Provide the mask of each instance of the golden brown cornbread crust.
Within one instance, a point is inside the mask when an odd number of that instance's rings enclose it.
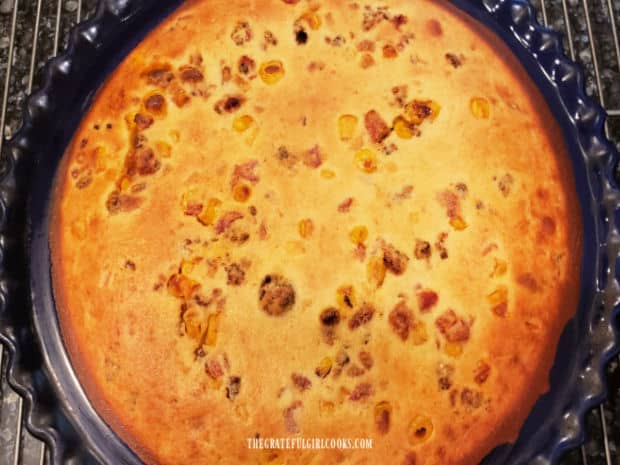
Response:
[[[422,0],[285,2],[281,0],[189,1],[147,37],[111,75],[82,122],[58,175],[52,234],[54,285],[65,341],[80,380],[101,416],[150,464],[242,463],[475,465],[498,443],[513,440],[536,398],[544,391],[560,331],[576,308],[581,247],[578,203],[562,140],[541,95],[506,48],[445,2]],[[246,438],[259,437],[371,437],[373,450],[306,450],[261,452],[247,449]]]

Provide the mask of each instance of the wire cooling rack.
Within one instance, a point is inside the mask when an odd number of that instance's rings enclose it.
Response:
[[[96,0],[0,0],[0,155],[5,156],[6,141],[21,126],[20,115],[25,97],[37,88],[43,64],[65,47],[70,29],[75,23],[90,16],[96,7]],[[566,51],[573,60],[581,63],[587,74],[586,85],[588,94],[599,100],[608,113],[607,135],[620,145],[620,44],[619,40],[620,0],[532,0],[538,12],[540,22],[562,33]],[[587,421],[587,442],[583,447],[568,454],[561,465],[620,465],[620,455],[617,449],[620,444],[620,370],[617,361],[613,361],[608,370],[609,401],[589,414]],[[25,429],[22,399],[9,387],[3,374],[0,378],[0,465],[46,465],[50,462],[44,446]],[[0,375],[5,373],[6,360],[0,347]]]

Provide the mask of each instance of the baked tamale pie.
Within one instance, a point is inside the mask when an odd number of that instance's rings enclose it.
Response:
[[[56,176],[51,227],[54,293],[64,340],[79,381],[103,420],[149,465],[222,464],[476,465],[497,445],[514,440],[536,400],[548,389],[549,375],[561,331],[577,309],[581,259],[581,223],[572,170],[561,132],[536,85],[501,40],[448,2],[437,0],[342,1],[332,0],[197,0],[186,2],[154,30],[112,71],[80,123]],[[372,438],[372,448],[251,448],[247,438],[290,438]]]

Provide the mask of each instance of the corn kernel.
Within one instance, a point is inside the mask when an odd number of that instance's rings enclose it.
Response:
[[[425,322],[422,320],[416,320],[413,324],[410,332],[412,339],[414,345],[421,345],[427,342],[429,338],[428,333]]]
[[[314,231],[314,224],[312,220],[308,218],[304,219],[302,219],[298,224],[298,231],[301,237],[305,239],[311,237]]]
[[[463,349],[463,345],[459,343],[446,342],[445,346],[444,347],[444,352],[451,357],[456,358],[462,355]]]
[[[249,91],[250,87],[250,83],[239,75],[235,75],[233,79],[234,84],[243,92],[245,92]]]
[[[200,288],[200,284],[184,275],[180,274],[173,274],[169,279],[167,283],[167,289],[169,293],[175,297],[185,299],[191,298],[194,293]]]
[[[491,277],[500,277],[506,274],[507,270],[507,265],[506,261],[495,258],[494,259],[494,268]]]
[[[330,357],[326,357],[321,360],[321,361],[315,370],[315,374],[321,378],[325,378],[331,371],[333,365],[333,361]]]
[[[171,155],[171,145],[166,142],[162,141],[159,141],[155,143],[156,153],[162,158],[169,158]]]
[[[201,320],[199,311],[195,308],[191,308],[183,313],[183,320],[186,334],[191,338],[198,341],[202,338],[202,335],[204,331],[204,324]]]
[[[207,277],[212,278],[215,276],[219,268],[221,259],[220,261],[219,257],[215,259],[210,259],[206,260],[205,265],[206,263],[206,273]],[[207,245],[205,246],[203,242],[203,247],[209,247],[210,250],[213,246],[211,245]]]
[[[208,226],[213,224],[217,216],[220,207],[222,203],[219,199],[215,198],[210,198],[206,206],[202,211],[196,218],[204,225]]]
[[[355,226],[351,231],[349,235],[351,241],[355,244],[363,244],[366,240],[368,236],[368,231],[367,227],[363,226]]]
[[[208,319],[207,331],[206,335],[205,344],[208,346],[215,346],[217,339],[218,328],[221,317],[220,318],[221,313],[216,313],[210,315]]]
[[[435,121],[435,120],[439,115],[441,111],[441,105],[435,101],[431,100],[430,99],[427,103],[428,107],[431,109],[431,113],[428,119],[431,122]]]
[[[473,97],[470,101],[470,109],[473,116],[479,119],[488,119],[490,116],[490,105],[487,99],[480,97]]]
[[[338,124],[339,134],[341,140],[346,141],[350,140],[354,137],[356,128],[357,127],[358,119],[355,115],[346,114],[339,117]]]
[[[250,128],[254,124],[254,120],[251,116],[247,115],[243,115],[234,119],[232,125],[233,129],[238,132],[243,132]]]
[[[414,135],[415,125],[414,125],[401,116],[399,116],[394,120],[393,125],[394,131],[399,138],[404,139],[411,139]]]
[[[364,53],[361,58],[360,65],[362,69],[367,69],[374,65],[375,61],[373,57],[370,53]]]
[[[345,309],[352,309],[356,307],[357,303],[355,293],[355,289],[351,286],[342,286],[337,289],[336,295],[337,301],[340,308]]]
[[[136,128],[135,115],[136,117],[137,112],[131,112],[126,114],[124,118],[127,125],[128,129],[132,130]]]
[[[184,191],[181,197],[181,207],[185,213],[189,208],[192,205],[201,203],[199,199],[199,195],[196,188],[191,187]]]
[[[264,63],[260,66],[259,73],[262,80],[267,84],[272,85],[276,83],[282,79],[285,73],[282,61],[273,60]]]
[[[309,27],[313,30],[317,30],[321,27],[322,23],[321,19],[316,12],[312,11],[307,11],[298,18],[297,22],[306,22]]]
[[[378,288],[383,284],[385,278],[386,272],[386,268],[384,262],[383,257],[372,257],[369,261],[367,267],[367,278],[370,284],[371,284]]]
[[[105,171],[107,167],[107,161],[110,156],[110,152],[106,147],[102,146],[97,146],[94,151],[95,161],[96,159],[96,167],[95,169],[97,173],[101,173]]]
[[[252,191],[251,187],[244,183],[237,183],[233,188],[233,197],[235,201],[240,202],[246,202],[250,198]]]
[[[321,415],[328,415],[332,414],[335,408],[335,404],[331,401],[328,401],[323,400],[319,401],[319,411]]]
[[[450,220],[450,225],[457,231],[462,231],[466,229],[468,225],[467,224],[460,216],[456,216]]]
[[[131,185],[131,180],[127,177],[123,177],[120,182],[120,190],[122,191],[126,191]]]
[[[487,299],[491,306],[495,306],[507,302],[508,298],[508,291],[506,287],[502,285],[497,288],[497,289],[487,296]]]
[[[184,106],[190,101],[190,97],[186,91],[177,83],[173,82],[169,87],[168,90],[172,97],[172,100],[178,108],[182,108]]]
[[[418,125],[427,120],[431,122],[435,120],[440,113],[441,107],[437,102],[430,100],[413,100],[405,105],[404,110],[404,117],[412,124]]]
[[[408,438],[411,445],[416,445],[421,444],[425,442],[430,438],[432,434],[434,429],[432,421],[429,417],[422,415],[418,415],[408,424]]]
[[[367,69],[374,65],[375,64],[375,60],[370,53],[364,53],[361,60],[360,61],[360,65],[363,69]]]
[[[396,49],[393,45],[388,44],[383,47],[382,54],[383,52],[383,57],[386,58],[390,59],[395,58],[399,55]]]
[[[179,270],[182,275],[189,276],[192,272],[194,268],[194,265],[192,261],[183,259],[181,263]]]
[[[327,169],[322,169],[320,175],[321,173],[321,177],[325,179],[331,179],[335,178],[336,174],[333,170]]]
[[[390,417],[392,412],[392,408],[390,403],[386,401],[382,401],[375,405],[374,410],[374,416],[375,424],[381,434],[385,434],[389,431],[390,425]]]
[[[360,169],[367,173],[373,173],[377,171],[377,159],[376,155],[372,150],[366,149],[362,149],[356,153],[355,158],[356,163]]]
[[[505,317],[508,309],[508,289],[504,286],[499,286],[496,290],[487,296],[487,300],[489,301],[492,311],[499,317]]]

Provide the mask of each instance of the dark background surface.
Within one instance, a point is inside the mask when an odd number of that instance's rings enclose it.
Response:
[[[47,59],[64,49],[70,28],[79,20],[91,15],[96,5],[96,0],[0,0],[0,133],[7,139],[20,127],[20,112],[26,95],[39,84],[41,68]],[[566,54],[583,65],[587,75],[586,86],[589,95],[599,100],[609,113],[608,135],[616,144],[620,144],[620,48],[618,39],[620,32],[620,0],[533,0],[539,15],[539,21],[564,34]],[[584,447],[568,454],[561,465],[620,465],[620,455],[617,448],[620,443],[620,371],[617,360],[610,365],[608,372],[609,400],[587,417],[587,441]],[[13,392],[2,377],[0,381],[0,465],[41,465],[48,464],[43,445],[26,431],[23,422],[22,400]],[[7,358],[0,355],[0,372],[4,373]],[[13,48],[11,72],[7,74],[11,44]],[[6,145],[0,140],[0,151],[5,155]]]

